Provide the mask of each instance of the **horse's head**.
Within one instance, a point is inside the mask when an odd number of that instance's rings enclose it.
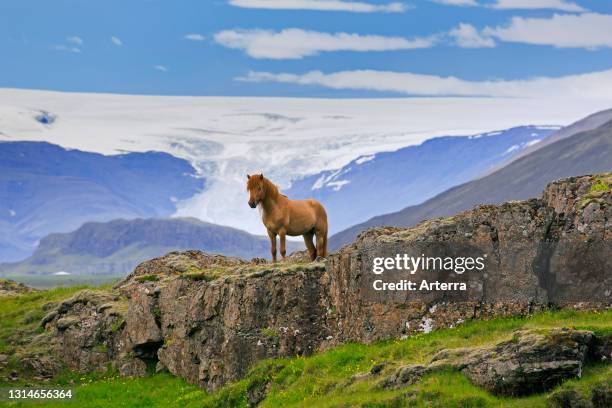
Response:
[[[259,203],[265,198],[265,192],[264,177],[262,173],[258,175],[247,175],[247,190],[249,193],[249,199],[248,203],[251,208],[256,208]]]

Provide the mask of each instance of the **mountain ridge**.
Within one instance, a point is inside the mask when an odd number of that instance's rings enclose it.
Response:
[[[192,249],[196,248],[207,252],[247,258],[260,257],[268,258],[270,254],[270,245],[268,237],[258,236],[233,228],[204,222],[194,218],[138,218],[129,220],[120,219],[107,222],[88,222],[74,231],[66,233],[54,233],[43,238],[35,252],[29,257],[19,262],[0,264],[0,273],[13,276],[23,274],[50,274],[60,272],[81,275],[102,275],[123,276],[130,272],[142,261],[160,256],[172,251]],[[301,243],[287,241],[288,253],[302,248]]]
[[[352,241],[362,231],[373,226],[390,225],[406,227],[414,225],[423,220],[447,215],[468,210],[479,204],[497,204],[505,201],[525,199],[537,195],[549,182],[576,174],[588,174],[608,171],[612,170],[612,120],[597,128],[581,132],[561,139],[514,161],[495,172],[478,179],[456,186],[418,205],[410,206],[396,212],[380,215],[344,230],[330,237],[330,248],[336,249]]]
[[[172,215],[176,210],[176,202],[190,197],[203,189],[205,182],[190,163],[164,152],[127,153],[110,156],[66,148],[46,142],[23,142],[1,141],[0,146],[0,261],[11,261],[26,257],[31,254],[38,240],[50,233],[70,231],[89,221],[107,221],[118,218],[155,217]]]
[[[270,246],[268,237],[256,236],[234,228],[207,223],[194,218],[171,218],[169,219],[150,219],[114,220],[107,222],[88,222],[76,230],[68,233],[54,233],[43,238],[33,255],[20,262],[0,264],[0,274],[6,275],[67,273],[81,275],[102,275],[123,276],[130,272],[142,261],[160,256],[172,251],[198,248],[207,252],[247,258],[270,256]],[[303,248],[301,243],[287,241],[288,253]]]
[[[331,233],[336,232],[376,215],[400,210],[406,206],[418,204],[452,187],[479,177],[501,162],[518,154],[525,149],[543,142],[557,130],[557,126],[519,126],[513,128],[466,136],[445,136],[428,139],[417,145],[408,146],[392,151],[359,157],[340,169],[319,173],[293,182],[291,188],[284,190],[288,196],[294,198],[314,198],[324,203],[331,222]]]

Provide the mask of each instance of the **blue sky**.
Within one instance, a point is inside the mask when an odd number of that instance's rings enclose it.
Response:
[[[583,85],[576,75],[602,73],[600,87],[610,91],[612,62],[612,2],[580,0],[469,0],[356,1],[340,0],[122,0],[89,1],[75,0],[3,0],[0,4],[0,87],[92,92],[173,95],[222,95],[320,97],[378,97],[422,95],[507,96],[542,88],[542,84],[514,90],[518,81],[537,77],[558,78],[570,77],[562,86],[574,90]],[[449,81],[447,77],[456,77],[460,83]]]

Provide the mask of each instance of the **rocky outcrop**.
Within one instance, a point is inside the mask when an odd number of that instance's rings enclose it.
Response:
[[[126,340],[125,322],[127,317],[128,302],[126,298],[114,293],[85,290],[64,301],[54,310],[48,313],[41,321],[41,325],[52,334],[52,341],[51,346],[55,353],[69,368],[82,372],[101,370],[106,370],[109,364],[119,364],[122,358],[129,353]]]
[[[584,394],[584,392],[573,388],[564,389],[554,392],[548,399],[548,406],[551,408],[609,408],[612,404],[612,386],[608,383],[594,385],[591,398]]]
[[[335,311],[328,318],[329,327],[334,327],[334,342],[369,341],[392,337],[398,337],[442,327],[451,327],[467,319],[513,314],[527,314],[550,304],[578,307],[604,307],[612,303],[612,197],[609,187],[612,183],[612,173],[607,175],[576,177],[551,183],[540,199],[508,203],[498,206],[481,206],[453,217],[426,221],[413,228],[376,228],[361,234],[356,242],[331,255],[327,264],[327,272],[322,278],[328,294],[322,301],[327,309]],[[374,257],[394,257],[398,254],[450,257],[480,256],[486,258],[484,271],[472,271],[459,275],[430,271],[415,274],[416,280],[465,282],[466,292],[430,291],[372,291],[372,282],[381,276],[389,282],[410,277],[400,271],[390,271],[378,276],[371,272]]]
[[[21,283],[6,279],[0,279],[0,297],[17,295],[34,291],[36,290]]]
[[[175,280],[163,289],[158,298],[161,333],[165,342],[158,353],[160,363],[174,373],[210,388],[221,386],[228,380],[239,379],[254,362],[265,358],[305,354],[310,354],[318,349],[320,344],[329,334],[325,326],[325,312],[317,300],[323,296],[318,280],[325,267],[321,263],[274,272],[266,270],[209,283],[201,281],[195,284],[185,280]]]
[[[566,379],[580,377],[584,366],[589,361],[604,361],[610,359],[610,354],[601,355],[597,346],[598,338],[593,332],[563,329],[546,332],[536,331],[516,331],[513,337],[492,347],[442,350],[436,354],[428,365],[411,365],[399,367],[393,374],[381,381],[382,388],[398,388],[417,383],[424,375],[435,371],[453,369],[463,372],[473,383],[499,395],[519,396],[548,390]]]
[[[263,358],[305,355],[349,341],[368,342],[386,338],[403,337],[443,327],[451,327],[471,318],[527,314],[554,304],[575,307],[606,307],[612,303],[610,296],[612,259],[610,219],[612,221],[611,174],[572,178],[552,183],[541,198],[495,206],[483,206],[450,218],[427,221],[414,228],[378,228],[362,234],[356,242],[331,255],[325,262],[308,263],[297,255],[290,261],[273,265],[204,254],[197,251],[177,252],[143,263],[108,295],[78,295],[43,319],[43,324],[54,336],[58,352],[71,367],[85,370],[113,363],[124,375],[143,375],[150,369],[165,370],[210,390],[243,376],[252,365]],[[452,366],[465,372],[475,383],[499,393],[523,393],[527,386],[523,379],[545,375],[544,388],[560,379],[578,375],[589,354],[610,352],[610,339],[594,339],[592,333],[568,331],[557,334],[519,333],[517,338],[485,352],[440,355],[430,364]],[[372,290],[372,264],[374,257],[394,257],[397,253],[417,255],[482,256],[487,259],[485,270],[456,275],[443,271],[427,271],[427,279],[454,280],[467,284],[465,293],[430,290],[414,293],[395,291],[376,292]],[[397,375],[404,382],[416,381],[430,366],[412,367]],[[396,279],[398,271],[387,271],[384,279]],[[265,389],[265,385],[253,395],[255,401]]]

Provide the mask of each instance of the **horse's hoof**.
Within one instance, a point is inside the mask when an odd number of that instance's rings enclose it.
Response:
[[[318,256],[312,261],[315,262],[322,262],[326,261],[326,258],[319,256]]]

